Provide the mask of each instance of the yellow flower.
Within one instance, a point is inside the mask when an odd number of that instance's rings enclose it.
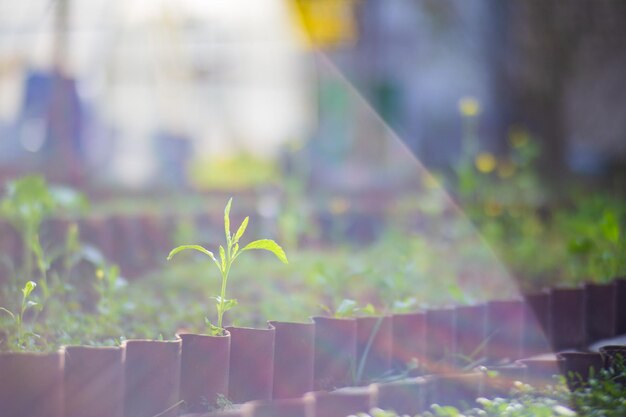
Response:
[[[474,117],[478,115],[481,110],[480,103],[473,97],[464,97],[459,100],[458,104],[459,110],[462,116],[469,117]]]
[[[486,152],[480,152],[476,157],[474,162],[477,169],[482,173],[489,173],[493,171],[496,167],[497,161],[493,154]]]
[[[102,280],[104,277],[104,271],[100,268],[99,267],[96,271],[96,277],[98,280]]]

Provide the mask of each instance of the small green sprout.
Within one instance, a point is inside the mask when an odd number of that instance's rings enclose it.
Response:
[[[273,253],[278,259],[284,263],[289,263],[284,251],[276,242],[270,239],[262,239],[253,241],[240,249],[239,242],[245,232],[249,221],[249,217],[245,218],[234,235],[231,234],[230,227],[230,211],[232,203],[232,198],[230,198],[224,210],[224,225],[226,242],[226,246],[219,245],[219,261],[212,252],[199,245],[182,245],[175,248],[170,252],[167,258],[169,260],[178,253],[184,250],[196,250],[208,256],[214,262],[221,274],[221,291],[219,296],[211,297],[216,301],[217,315],[218,318],[217,325],[213,325],[210,321],[206,320],[211,335],[220,335],[224,334],[223,321],[223,315],[229,310],[237,305],[237,299],[226,299],[226,288],[230,271],[233,264],[240,254],[249,250],[265,250]]]
[[[14,322],[16,331],[15,342],[18,348],[22,348],[25,341],[25,336],[29,335],[37,337],[34,333],[24,333],[24,314],[30,309],[35,308],[39,308],[39,304],[36,302],[30,299],[30,295],[37,285],[34,281],[28,281],[22,289],[22,300],[19,313],[14,313],[6,308],[0,306],[0,312],[3,312],[11,317]]]

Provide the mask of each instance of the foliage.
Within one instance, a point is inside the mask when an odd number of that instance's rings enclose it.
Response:
[[[223,334],[224,330],[222,326],[224,313],[231,309],[237,305],[237,299],[226,299],[226,288],[230,271],[233,264],[240,254],[249,250],[265,250],[273,253],[278,259],[284,263],[288,263],[286,255],[282,248],[274,241],[270,239],[262,239],[253,241],[240,249],[239,245],[239,241],[245,232],[249,221],[249,217],[245,218],[234,235],[231,234],[230,227],[230,212],[232,201],[231,197],[226,206],[224,212],[224,226],[226,242],[226,249],[221,244],[219,247],[219,255],[220,259],[219,262],[212,252],[199,245],[183,245],[172,249],[167,258],[169,260],[178,253],[184,250],[196,250],[208,256],[214,262],[221,274],[222,279],[220,295],[212,298],[216,301],[217,315],[217,325],[213,325],[207,318],[205,320],[212,335],[219,335]]]
[[[25,331],[24,326],[25,315],[27,311],[40,308],[39,304],[31,299],[31,294],[38,284],[32,281],[28,281],[22,289],[21,305],[18,312],[13,312],[4,307],[0,307],[0,311],[10,316],[14,323],[14,333],[8,336],[5,346],[11,350],[20,350],[32,345],[32,339],[40,337],[35,333]]]
[[[36,279],[33,275],[33,259],[40,276],[44,298],[49,295],[47,278],[46,274],[52,260],[45,252],[40,240],[40,229],[44,220],[62,211],[65,213],[82,210],[88,205],[84,196],[66,187],[50,186],[42,176],[36,175],[29,175],[7,183],[4,197],[0,202],[0,217],[8,221],[20,235],[23,247],[23,269],[20,274],[28,279]]]

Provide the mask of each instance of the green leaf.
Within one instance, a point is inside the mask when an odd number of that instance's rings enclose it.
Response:
[[[286,264],[289,262],[284,251],[276,242],[270,239],[261,239],[252,242],[245,246],[241,251],[252,250],[266,250],[271,252],[281,261]]]
[[[226,268],[226,256],[225,251],[222,245],[220,245],[219,249],[221,261],[221,266],[223,272]]]
[[[209,330],[209,335],[216,336],[218,336],[223,335],[224,331],[225,330],[217,326],[213,325],[209,319],[205,317],[205,323],[207,326]]]
[[[28,281],[22,290],[24,299],[28,298],[29,296],[36,287],[37,285],[36,283],[32,281]]]
[[[603,236],[608,240],[613,243],[617,243],[619,241],[620,233],[620,226],[617,217],[613,211],[607,210],[604,214],[600,225]]]
[[[347,299],[343,299],[335,311],[335,317],[349,317],[354,315],[358,309],[356,300]]]
[[[237,231],[234,238],[233,243],[237,243],[239,240],[243,235],[247,227],[249,221],[249,217],[247,216],[243,221]]]
[[[224,222],[226,240],[230,246],[231,239],[230,226],[230,211],[232,203],[232,196],[228,201],[224,211]]]
[[[15,320],[15,316],[12,312],[7,309],[3,307],[0,307],[0,311],[4,312],[10,316],[11,316],[12,319]]]
[[[199,245],[181,245],[171,250],[166,260],[171,260],[173,256],[182,251],[187,250],[195,250],[200,252],[210,257],[218,267],[221,270],[219,263],[212,252],[203,247]]]

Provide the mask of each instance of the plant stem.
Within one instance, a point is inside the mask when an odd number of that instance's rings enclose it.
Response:
[[[230,255],[230,248],[229,248],[226,256],[225,269],[222,274],[222,284],[221,291],[220,304],[218,310],[218,319],[217,328],[223,329],[222,325],[223,321],[224,308],[226,293],[226,287],[231,264]]]

